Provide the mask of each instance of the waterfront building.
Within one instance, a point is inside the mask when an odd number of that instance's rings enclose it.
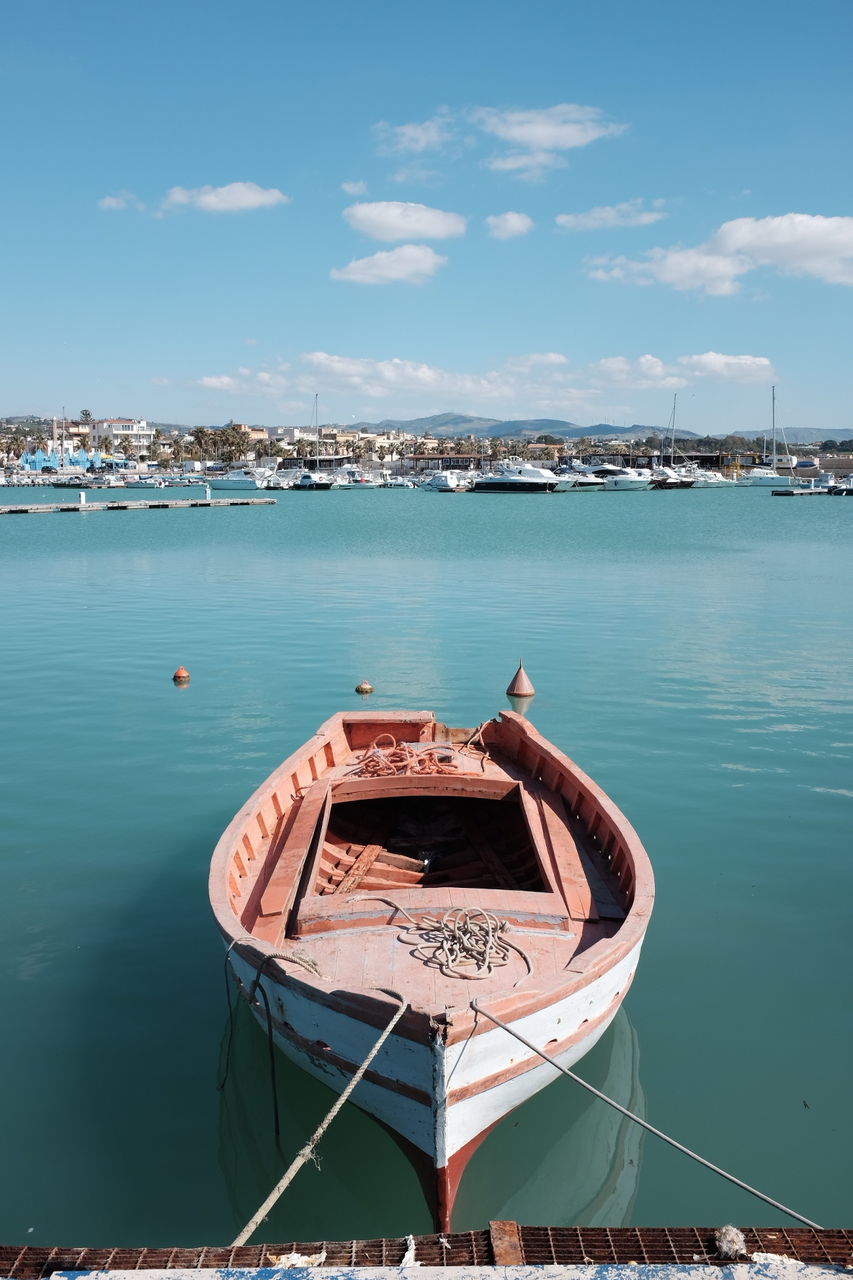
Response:
[[[108,449],[113,453],[118,446],[120,440],[127,439],[130,443],[130,451],[134,454],[148,450],[153,442],[154,430],[145,420],[123,419],[99,419],[92,422],[92,445]]]

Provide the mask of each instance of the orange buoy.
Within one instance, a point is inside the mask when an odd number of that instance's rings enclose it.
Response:
[[[535,692],[534,688],[526,673],[520,660],[517,671],[506,691],[506,695],[509,697],[525,698],[534,696]]]
[[[190,673],[181,665],[175,672],[172,678],[174,683],[178,685],[184,685],[190,682]]]

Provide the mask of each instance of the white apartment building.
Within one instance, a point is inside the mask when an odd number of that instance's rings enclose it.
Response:
[[[118,449],[120,439],[127,438],[130,442],[132,452],[147,451],[152,444],[154,431],[145,420],[117,419],[103,419],[92,422],[92,445],[104,449]]]

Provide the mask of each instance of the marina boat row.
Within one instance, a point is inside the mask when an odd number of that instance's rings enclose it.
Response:
[[[621,466],[605,462],[584,465],[578,462],[552,469],[509,456],[486,471],[444,468],[413,478],[383,468],[372,472],[354,464],[333,471],[307,468],[276,469],[245,464],[228,470],[182,473],[143,472],[93,473],[79,471],[57,475],[21,475],[0,473],[0,483],[11,487],[39,485],[59,489],[124,489],[144,491],[167,488],[200,486],[223,492],[272,490],[317,491],[392,488],[420,489],[435,493],[504,493],[625,492],[720,487],[756,487],[797,490],[816,487],[829,488],[846,482],[831,472],[810,467],[779,471],[771,462],[732,476],[688,462],[650,467]]]

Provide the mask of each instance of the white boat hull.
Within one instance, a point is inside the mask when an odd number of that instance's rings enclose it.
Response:
[[[651,485],[651,481],[643,477],[625,476],[611,476],[605,478],[604,486],[607,491],[635,491],[648,490]]]
[[[243,490],[254,491],[263,489],[267,487],[264,482],[248,477],[231,480],[227,477],[210,477],[200,482],[208,485],[212,490],[221,491]]]
[[[423,1151],[439,1171],[451,1164],[453,1157],[483,1136],[505,1116],[556,1078],[555,1070],[501,1028],[482,1018],[483,1032],[447,1047],[438,1036],[428,1045],[398,1034],[391,1035],[353,1096],[353,1102]],[[343,1090],[373,1046],[388,1016],[371,1025],[345,1006],[318,1000],[314,989],[278,971],[275,978],[261,978],[271,1008],[274,1042],[289,1059],[339,1093]],[[641,941],[617,964],[579,990],[513,1022],[513,1028],[537,1047],[552,1046],[548,1051],[559,1065],[570,1068],[592,1048],[613,1020],[632,981],[641,946]],[[243,992],[250,991],[258,973],[235,949],[231,953],[231,966]],[[256,999],[249,1004],[260,1025],[266,1030],[266,1002]]]

